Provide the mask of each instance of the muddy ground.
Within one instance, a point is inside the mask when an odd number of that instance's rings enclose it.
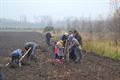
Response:
[[[81,62],[82,63],[77,63],[77,64],[72,62],[68,63],[59,64],[48,61],[48,58],[50,58],[49,53],[50,55],[50,50],[49,52],[44,42],[44,37],[41,33],[33,32],[0,32],[0,64],[6,64],[10,60],[8,57],[10,52],[15,49],[18,48],[23,48],[24,43],[25,43],[28,41],[34,41],[39,44],[43,46],[42,47],[41,49],[37,51],[36,55],[36,59],[28,63],[31,65],[21,66],[23,67],[13,69],[8,67],[2,69],[2,72],[4,76],[5,80],[120,80],[120,61],[116,61],[108,58],[99,56],[94,53],[83,51],[83,56]]]

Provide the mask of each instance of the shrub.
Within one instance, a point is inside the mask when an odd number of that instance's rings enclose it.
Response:
[[[50,31],[54,31],[54,27],[51,26],[47,26],[44,28],[44,32]]]

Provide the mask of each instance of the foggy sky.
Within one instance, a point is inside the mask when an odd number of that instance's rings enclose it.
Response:
[[[102,16],[105,18],[105,16],[106,18],[108,14],[109,16],[109,0],[0,0],[0,18],[4,18],[18,20],[20,19],[20,16],[26,16],[28,21],[34,21],[38,19],[39,17],[47,15],[52,17],[52,18],[57,20],[60,19],[64,19],[62,18],[70,16],[77,17],[90,17],[90,15],[92,19],[94,19],[101,15]]]

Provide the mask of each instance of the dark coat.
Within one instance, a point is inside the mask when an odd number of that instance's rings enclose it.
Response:
[[[75,35],[75,37],[78,41],[82,48],[83,45],[82,42],[82,37],[79,35]]]

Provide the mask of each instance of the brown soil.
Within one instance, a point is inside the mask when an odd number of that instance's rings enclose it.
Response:
[[[42,46],[42,47],[39,51],[38,49],[36,56],[38,58],[28,63],[31,64],[27,66],[23,66],[19,68],[15,68],[13,69],[8,67],[2,69],[2,72],[5,78],[5,80],[120,80],[120,61],[116,61],[108,58],[99,56],[93,53],[87,53],[84,51],[82,52],[83,56],[81,62],[82,63],[72,63],[74,62],[60,64],[56,63],[50,62],[47,60],[49,57],[49,52],[45,44],[44,39],[45,39],[43,35],[39,33],[35,32],[0,32],[0,43],[1,41],[0,48],[0,64],[5,64],[10,60],[8,57],[9,53],[13,50],[17,48],[23,48],[24,43],[25,43],[28,41],[34,41]]]

